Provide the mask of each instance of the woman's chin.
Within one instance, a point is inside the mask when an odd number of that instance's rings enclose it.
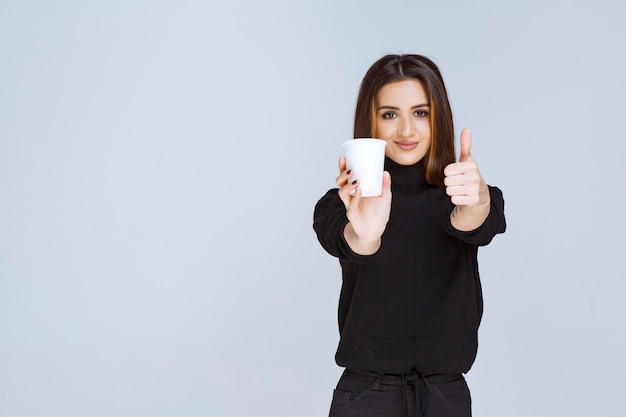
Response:
[[[400,165],[413,165],[419,162],[423,157],[423,155],[388,155],[388,157],[396,163]]]

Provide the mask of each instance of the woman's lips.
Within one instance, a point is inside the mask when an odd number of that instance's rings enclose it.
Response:
[[[419,143],[420,142],[404,141],[397,141],[395,142],[394,142],[399,148],[403,150],[408,151],[415,149]]]

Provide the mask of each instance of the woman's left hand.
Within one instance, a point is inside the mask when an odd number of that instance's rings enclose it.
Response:
[[[458,206],[482,206],[490,203],[489,191],[487,186],[479,171],[478,166],[471,154],[472,139],[470,130],[466,128],[461,132],[460,143],[461,151],[459,161],[449,165],[444,169],[446,192],[451,198],[452,203]]]
[[[461,151],[459,161],[446,166],[444,170],[446,191],[455,207],[450,214],[450,220],[453,227],[461,231],[468,231],[475,230],[483,224],[490,211],[490,197],[489,188],[479,172],[477,164],[471,154],[472,137],[470,129],[463,129],[460,139]]]

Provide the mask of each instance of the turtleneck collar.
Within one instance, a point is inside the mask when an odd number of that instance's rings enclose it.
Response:
[[[391,174],[392,191],[416,192],[427,187],[428,185],[425,178],[424,160],[423,158],[414,165],[400,165],[389,158],[385,156],[385,169]]]

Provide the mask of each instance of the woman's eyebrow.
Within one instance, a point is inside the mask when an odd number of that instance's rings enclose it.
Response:
[[[387,109],[392,110],[400,110],[400,108],[398,107],[386,105],[384,105],[379,107],[378,106],[377,110]],[[425,104],[420,104],[412,106],[411,109],[413,109],[425,107],[429,107],[429,104],[427,103],[423,103]]]

